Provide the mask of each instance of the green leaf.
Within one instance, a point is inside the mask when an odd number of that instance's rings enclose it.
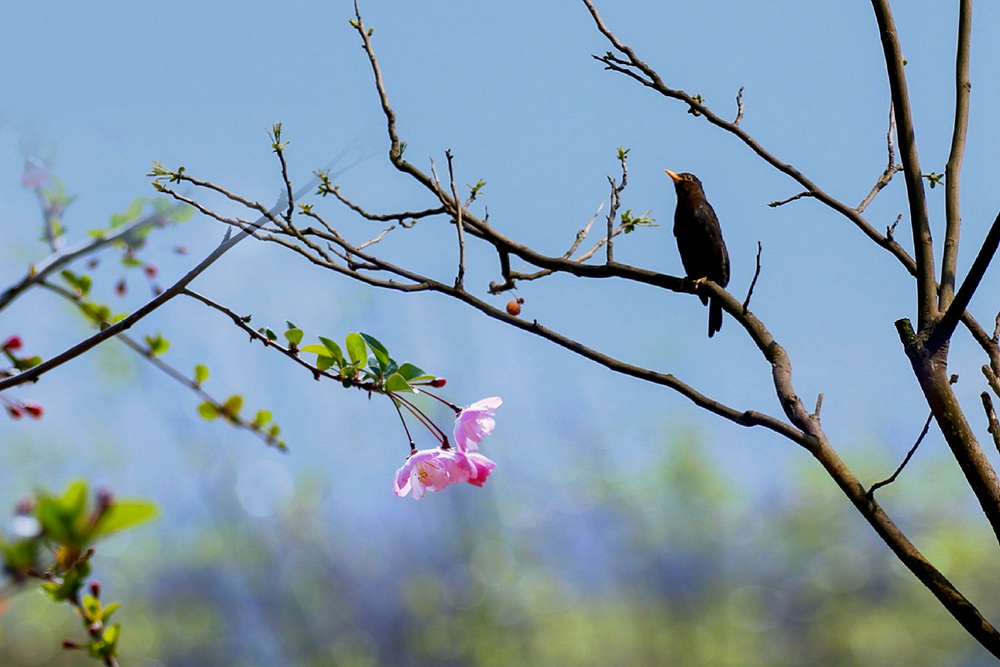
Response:
[[[367,342],[377,360],[379,369],[384,372],[386,369],[390,360],[389,354],[386,348],[375,338],[365,333],[360,333],[361,337]]]
[[[327,348],[332,356],[337,362],[339,366],[345,365],[345,359],[342,351],[339,345],[331,339],[320,336],[319,339],[323,345]]]
[[[141,215],[146,198],[144,197],[138,197],[132,201],[125,213],[129,220],[137,219]]]
[[[44,497],[39,499],[36,508],[36,517],[39,521],[47,538],[57,543],[69,542],[71,538],[71,523],[67,522],[57,502],[53,498]]]
[[[194,207],[185,204],[178,206],[171,211],[170,216],[171,219],[176,222],[182,222],[186,221],[192,217],[195,211]]]
[[[31,356],[33,357],[19,358],[14,360],[13,364],[14,368],[20,371],[27,370],[42,363],[42,358],[39,356]]]
[[[209,369],[206,365],[202,364],[198,364],[195,368],[194,373],[194,378],[196,383],[201,384],[207,380],[209,376]]]
[[[113,624],[107,627],[106,627],[102,635],[102,639],[105,645],[102,650],[103,654],[112,656],[117,655],[116,644],[120,637],[121,628],[119,624]]]
[[[222,406],[224,415],[231,419],[231,420],[237,418],[242,407],[243,403],[243,399],[241,395],[233,395],[226,399]]]
[[[152,502],[137,500],[115,500],[105,511],[97,522],[90,535],[94,539],[132,527],[155,518],[158,512],[157,508]]]
[[[56,543],[80,545],[76,543],[81,539],[80,533],[86,522],[87,484],[80,479],[70,484],[62,497],[56,498],[44,493],[39,496],[36,508],[36,517],[40,522],[47,537]]]
[[[63,496],[59,501],[60,507],[70,514],[77,515],[83,513],[86,507],[87,497],[87,483],[82,480],[76,480],[68,486]]]
[[[219,415],[218,409],[212,403],[205,401],[198,406],[198,412],[205,420],[215,420]]]
[[[154,336],[147,335],[144,337],[148,347],[148,351],[151,356],[158,356],[164,353],[168,350],[170,345],[168,340],[162,337],[162,336],[159,332]]]
[[[304,336],[304,332],[300,329],[296,328],[292,328],[284,332],[284,337],[288,340],[290,344],[297,347],[301,342]]]
[[[389,376],[385,384],[385,390],[393,392],[412,392],[414,391],[405,378],[398,372]]]
[[[346,344],[349,356],[353,365],[362,365],[367,359],[367,350],[365,342],[361,335],[352,332],[346,336]]]
[[[336,362],[332,357],[323,355],[318,355],[316,361],[316,368],[321,371],[325,371],[333,367]]]
[[[408,362],[399,367],[398,372],[407,382],[415,382],[429,380],[433,380],[436,376],[427,373],[418,367]]]
[[[120,608],[120,602],[113,602],[106,605],[103,610],[103,620],[107,621],[114,612]]]
[[[319,356],[331,357],[330,352],[326,346],[313,343],[314,344],[309,344],[300,348],[300,351],[306,353],[313,353]]]
[[[262,426],[270,422],[273,416],[272,413],[266,410],[259,410],[256,414],[254,419],[254,423],[259,426]]]
[[[101,620],[102,615],[100,601],[95,597],[88,594],[83,597],[82,603],[83,611],[87,620],[91,622]]]

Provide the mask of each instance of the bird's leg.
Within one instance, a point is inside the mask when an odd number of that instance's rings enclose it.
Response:
[[[698,293],[698,288],[706,282],[709,279],[705,276],[693,279],[689,277],[685,279],[691,282],[692,289],[694,293]]]

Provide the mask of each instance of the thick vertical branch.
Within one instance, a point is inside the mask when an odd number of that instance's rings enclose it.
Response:
[[[912,112],[909,101],[902,52],[888,0],[871,0],[879,28],[897,126],[897,135],[907,191],[916,266],[918,331],[924,331],[933,323],[937,315],[936,281],[933,257],[933,247],[922,175],[916,145]]]
[[[895,323],[899,336],[927,402],[943,435],[971,489],[975,495],[996,537],[1000,542],[1000,479],[978,442],[975,433],[965,417],[962,407],[953,391],[947,370],[946,347],[931,351],[914,332],[909,320],[901,319]]]
[[[971,86],[969,66],[970,56],[972,0],[961,0],[960,4],[955,74],[956,96],[954,125],[950,153],[945,172],[946,231],[943,252],[939,307],[944,312],[951,304],[954,292],[961,220],[959,195],[960,191],[960,176],[967,134]]]
[[[969,271],[948,308],[928,338],[927,348],[933,352],[945,345],[950,339],[957,325],[979,286],[1000,247],[1000,214],[998,214],[991,226]],[[992,345],[995,350],[995,341]]]

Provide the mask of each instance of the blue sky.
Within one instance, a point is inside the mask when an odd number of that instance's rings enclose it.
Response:
[[[887,469],[910,446],[926,415],[891,322],[913,312],[912,284],[898,265],[844,221],[806,200],[773,210],[765,204],[798,191],[732,138],[591,59],[609,48],[579,3],[475,2],[363,3],[410,161],[425,167],[454,150],[460,183],[488,181],[482,201],[498,229],[558,255],[608,196],[607,174],[617,177],[616,147],[631,148],[625,208],[651,212],[661,225],[621,239],[615,247],[618,260],[679,275],[680,265],[669,229],[674,199],[664,168],[698,173],[721,220],[733,262],[732,292],[742,296],[751,277],[757,240],[764,245],[764,268],[752,306],[791,353],[797,390],[808,401],[825,392],[824,422],[831,437],[847,451],[875,450]],[[21,3],[6,9],[6,24],[17,27],[0,46],[7,66],[0,74],[0,225],[8,242],[0,251],[0,282],[7,284],[42,254],[32,197],[19,187],[20,146],[53,158],[56,173],[79,198],[65,221],[75,238],[150,190],[146,174],[154,159],[266,202],[275,200],[281,185],[264,129],[283,122],[293,177],[299,182],[347,145],[377,154],[339,179],[343,192],[377,212],[429,205],[428,197],[386,166],[384,126],[365,57],[350,26],[351,2],[135,4]],[[310,333],[339,337],[354,329],[373,332],[395,353],[449,378],[450,397],[462,403],[497,393],[505,398],[493,456],[516,475],[542,475],[515,462],[533,453],[587,467],[587,447],[649,451],[672,433],[692,429],[704,433],[719,461],[765,483],[777,483],[783,463],[804,455],[771,435],[720,423],[668,391],[619,377],[440,298],[372,292],[306,265],[276,248],[244,243],[198,281],[194,287],[271,326],[291,319]],[[696,3],[600,3],[606,22],[673,86],[701,95],[723,116],[735,115],[735,91],[745,85],[745,129],[846,202],[860,202],[885,165],[887,90],[874,21],[866,4],[777,2],[764,6],[719,1]],[[390,406],[314,382],[246,340],[226,322],[195,304],[175,302],[146,323],[171,337],[173,360],[183,369],[204,360],[214,369],[210,390],[245,393],[250,404],[270,407],[285,428],[294,453],[279,465],[330,471],[333,486],[384,509],[391,474],[406,452]],[[195,418],[192,398],[150,369],[102,353],[66,367],[26,393],[45,400],[49,417],[40,424],[0,423],[0,438],[14,436],[27,453],[72,443],[99,459],[109,440],[125,444],[127,462],[100,470],[110,484],[139,492],[160,471],[211,465],[206,443],[233,461],[274,461],[254,440]],[[521,286],[526,315],[628,361],[671,373],[731,405],[778,413],[766,364],[731,319],[711,342],[704,335],[706,312],[692,296],[560,278]],[[930,2],[909,2],[897,8],[924,170],[942,172],[950,138],[951,72],[955,11]],[[964,268],[997,210],[992,158],[1000,147],[991,112],[1000,103],[993,32],[1000,9],[976,7],[971,132],[964,177]],[[20,330],[49,355],[83,330],[46,295],[30,295],[4,315],[0,331]],[[421,226],[391,233],[385,252],[443,267],[455,261],[451,235]],[[164,258],[164,283],[222,237],[219,226],[197,218],[163,235],[162,248],[184,243],[194,251],[188,259]],[[970,406],[978,404],[980,358],[960,332],[951,358]],[[900,180],[868,210],[873,224],[883,228],[905,209]],[[474,251],[467,284],[483,293],[496,274],[492,255]],[[991,322],[1000,299],[995,270],[972,305],[983,322]],[[322,209],[358,241],[379,232],[326,201]],[[36,462],[33,478],[53,483],[98,465],[89,456],[53,471]],[[943,191],[928,191],[939,238]]]

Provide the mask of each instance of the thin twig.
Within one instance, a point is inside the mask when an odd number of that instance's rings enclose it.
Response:
[[[886,138],[887,146],[887,166],[874,185],[869,193],[855,209],[858,213],[862,213],[878,194],[883,189],[889,184],[895,174],[903,170],[903,166],[895,163],[895,147],[893,141],[893,136],[895,132],[895,117],[892,104],[890,104],[888,127]]]
[[[738,91],[736,96],[737,114],[732,124],[738,126],[741,121],[742,121],[744,113],[744,103],[742,98],[744,90],[744,86],[741,86]]]
[[[1000,453],[1000,425],[991,397],[988,392],[984,391],[981,394],[981,398],[988,421],[988,431],[992,437],[996,448]]]
[[[749,286],[747,294],[742,306],[742,309],[745,314],[748,310],[750,301],[756,284],[761,271],[761,265],[762,245],[760,241],[758,241],[758,247],[756,257],[755,271],[751,282]]]
[[[928,433],[933,416],[932,412],[928,417],[917,439],[904,458],[902,462],[893,474],[888,478],[872,485],[865,494],[871,499],[875,491],[880,488],[894,482],[908,463],[922,441]]]
[[[449,148],[445,153],[448,165],[450,184],[456,210],[455,214],[459,251],[459,263],[455,283],[455,289],[464,289],[465,261],[465,248],[463,214],[463,206],[458,195],[454,176],[453,155]]]
[[[815,196],[813,192],[804,191],[786,199],[778,201],[772,201],[768,203],[768,206],[773,208],[782,206],[794,201],[804,198],[809,198]]]

